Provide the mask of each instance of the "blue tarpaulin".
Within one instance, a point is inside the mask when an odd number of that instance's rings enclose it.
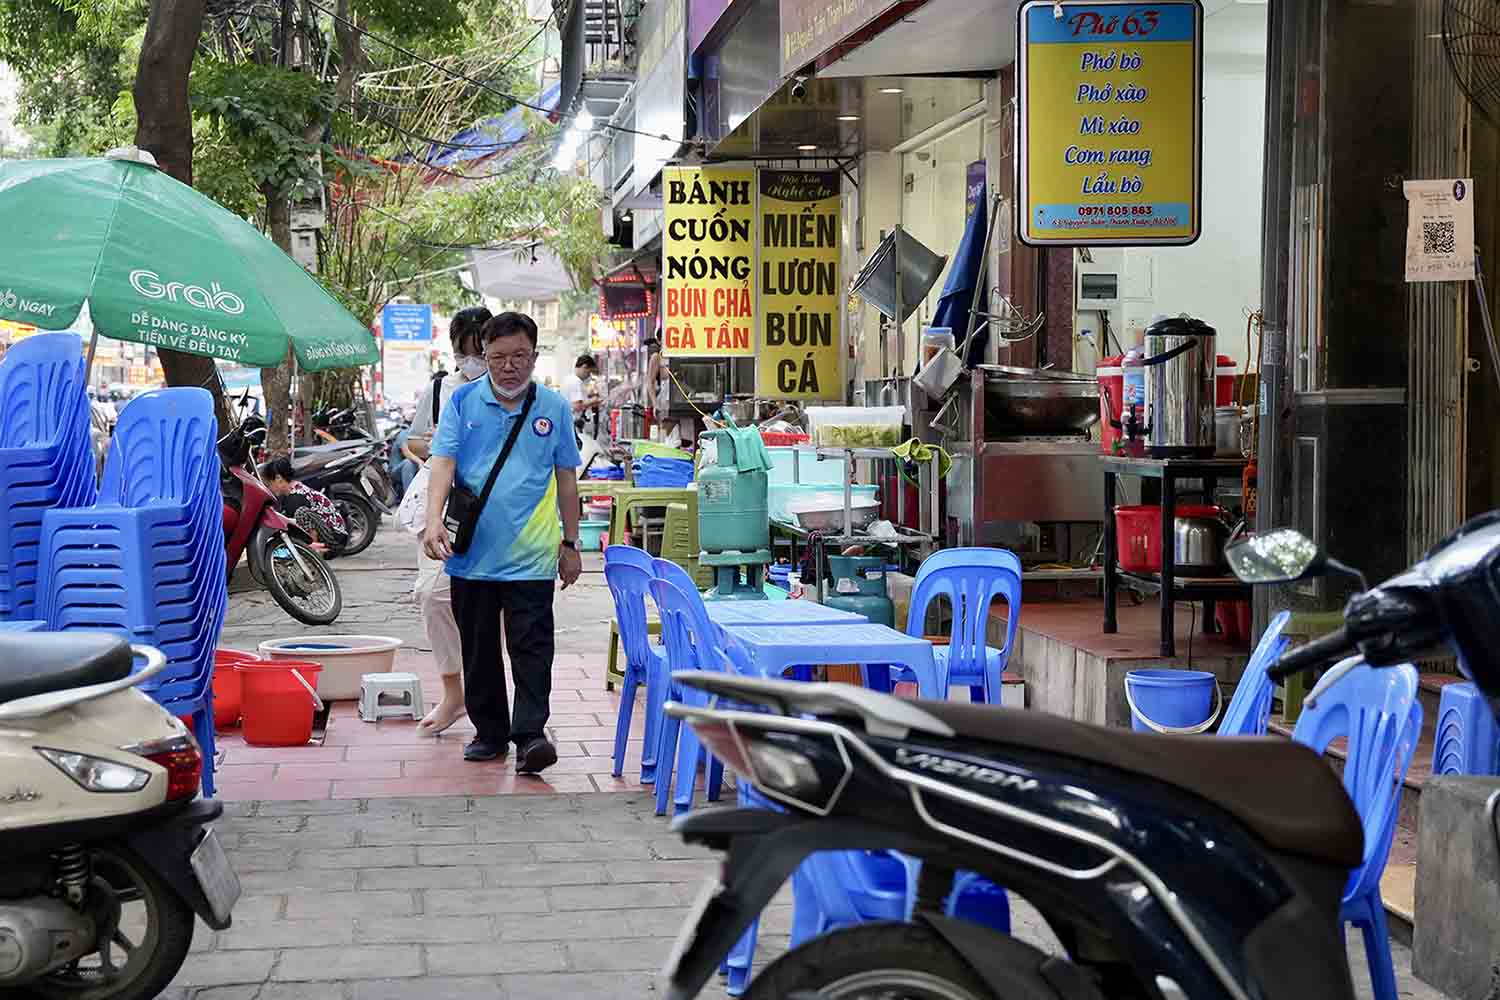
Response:
[[[982,185],[975,209],[969,218],[930,326],[951,328],[957,344],[961,346],[973,323],[970,313],[975,290],[985,279],[984,247],[988,229],[988,198]],[[988,323],[973,336],[965,363],[970,366],[983,358],[988,339]],[[987,305],[986,297],[981,297],[981,310]]]
[[[424,161],[430,166],[451,169],[512,150],[531,133],[528,116],[540,113],[518,106],[500,115],[486,119],[450,138],[446,144],[432,144]],[[547,109],[550,114],[557,109],[560,95],[559,84],[553,84],[529,102]]]

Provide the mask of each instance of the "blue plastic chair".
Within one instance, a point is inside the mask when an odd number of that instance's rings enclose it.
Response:
[[[69,333],[37,334],[15,345],[0,364],[0,618],[35,619],[36,581],[39,575],[37,551],[43,512],[52,507],[93,503],[96,492],[89,414],[80,337]]]
[[[1360,665],[1303,710],[1294,730],[1294,739],[1322,755],[1334,739],[1348,737],[1343,783],[1361,819],[1364,836],[1362,864],[1351,872],[1342,900],[1341,920],[1354,924],[1362,934],[1376,1000],[1397,1000],[1397,987],[1389,946],[1389,935],[1379,887],[1395,832],[1401,798],[1402,785],[1422,729],[1422,707],[1417,699],[1418,673],[1410,664],[1381,668]]]
[[[655,576],[653,567],[654,557],[644,550],[634,546],[619,544],[609,544],[604,549],[605,566],[620,563],[634,566]]]
[[[651,562],[651,569],[656,577],[667,580],[685,592],[697,596],[702,604],[702,590],[688,572],[682,567],[673,561],[661,558],[653,558]]]
[[[650,572],[632,563],[620,560],[610,561],[607,549],[604,575],[614,601],[620,641],[626,658],[616,724],[612,775],[621,776],[638,689],[644,684],[646,696],[645,701],[644,743],[640,779],[642,783],[654,783],[662,713],[669,681],[665,657],[659,648],[653,646],[648,633],[646,601],[654,578]],[[611,545],[610,550],[625,547]]]
[[[938,551],[922,562],[914,583],[906,628],[907,634],[918,637],[924,635],[924,623],[931,602],[941,596],[948,597],[953,611],[949,645],[933,650],[945,696],[951,684],[968,685],[972,699],[996,705],[1001,702],[1002,676],[1018,630],[1022,597],[1022,571],[1019,557],[1007,550],[994,548],[957,548]],[[996,650],[986,644],[990,604],[999,596],[1007,603],[1007,630],[1004,648]]]
[[[1289,644],[1289,639],[1282,633],[1291,616],[1290,611],[1282,611],[1272,619],[1255,648],[1217,730],[1218,736],[1262,736],[1266,734],[1272,705],[1275,685],[1268,676],[1267,671],[1279,658]]]
[[[1500,722],[1497,718],[1495,703],[1485,697],[1472,682],[1453,682],[1445,685],[1440,696],[1431,774],[1493,775],[1500,774]]]
[[[731,669],[727,656],[717,639],[717,631],[707,617],[696,591],[686,592],[670,581],[658,578],[651,581],[650,590],[660,612],[666,659],[670,671],[703,670],[726,672]],[[722,784],[723,764],[708,753],[690,727],[683,727],[678,719],[664,716],[658,744],[655,791],[657,815],[666,815],[670,800],[679,813],[691,809],[695,783],[700,764],[707,761],[707,797],[709,801],[718,801]],[[685,705],[706,706],[711,697],[698,689],[672,684],[667,697]],[[674,757],[676,773],[675,796],[673,784]]]

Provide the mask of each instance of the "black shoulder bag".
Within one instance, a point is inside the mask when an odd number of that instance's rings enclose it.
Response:
[[[441,400],[441,388],[446,376],[440,372],[432,381],[431,389],[432,393],[431,416],[431,425],[435,434],[439,419]]]
[[[491,493],[502,468],[505,464],[525,424],[536,395],[536,386],[534,381],[528,389],[524,404],[478,496],[456,477],[449,493],[444,512],[444,524],[448,534],[452,553],[459,554],[467,552],[471,545],[483,508]]]

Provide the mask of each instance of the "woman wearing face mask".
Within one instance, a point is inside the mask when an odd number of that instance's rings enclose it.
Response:
[[[443,698],[421,721],[417,730],[423,735],[438,736],[465,714],[460,637],[452,610],[450,581],[442,562],[428,557],[418,542],[418,573],[414,589],[422,614],[425,629],[443,680]],[[488,368],[483,358],[480,332],[492,315],[485,307],[473,307],[459,311],[451,320],[450,331],[456,370],[439,381],[435,378],[418,404],[405,447],[425,461],[438,418],[456,389],[464,384],[487,376]]]

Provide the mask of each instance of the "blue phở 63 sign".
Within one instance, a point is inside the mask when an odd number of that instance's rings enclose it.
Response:
[[[1201,229],[1201,182],[1202,6],[1195,0],[1169,0],[1159,3],[1031,0],[1020,7],[1017,78],[1017,236],[1029,245],[1181,245],[1196,241]]]

